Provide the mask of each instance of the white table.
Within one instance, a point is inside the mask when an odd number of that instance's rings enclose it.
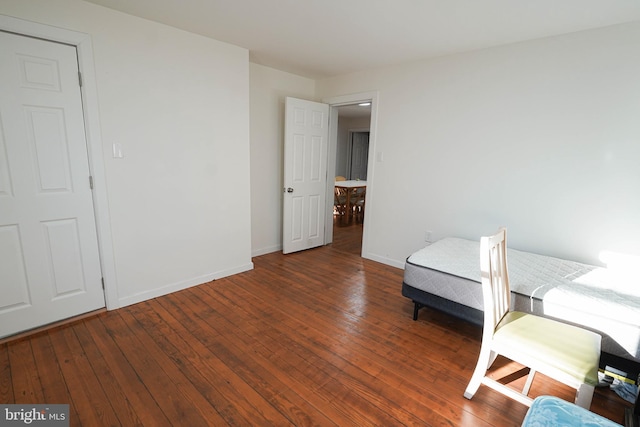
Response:
[[[343,181],[336,181],[335,184],[336,187],[343,188],[351,189],[358,188],[366,188],[367,182],[366,180],[347,180]]]
[[[366,180],[348,180],[344,181],[335,181],[335,187],[338,188],[350,190],[354,190],[362,188],[366,188],[367,182]],[[350,201],[351,195],[354,191],[346,191],[346,217],[347,223],[350,223],[351,217],[351,206]]]

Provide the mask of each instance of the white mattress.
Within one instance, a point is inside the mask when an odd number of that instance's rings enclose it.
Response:
[[[614,284],[619,283],[607,269],[571,261],[509,249],[507,255],[511,291],[541,300],[543,304],[544,314],[589,327],[602,332],[610,337],[632,357],[640,358],[640,285],[622,290]],[[480,284],[479,242],[456,238],[446,238],[422,249],[411,255],[407,260],[408,264],[417,265],[467,279]],[[417,274],[414,268],[404,271],[413,277],[405,277],[405,282],[412,286],[475,308],[482,308],[482,296],[480,287],[463,283],[452,290],[451,283],[432,281],[424,286],[417,284]]]

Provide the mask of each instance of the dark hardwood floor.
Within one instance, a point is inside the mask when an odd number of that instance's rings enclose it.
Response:
[[[471,401],[462,396],[476,362],[481,338],[481,329],[436,311],[422,310],[418,321],[412,321],[412,303],[401,295],[402,270],[360,258],[355,239],[361,238],[361,224],[341,229],[333,245],[284,256],[278,252],[254,258],[253,270],[52,329],[0,345],[0,403],[69,403],[71,425],[94,426],[120,425],[171,426],[264,426],[394,426],[398,425],[497,426],[520,426],[527,408],[483,386]],[[627,403],[608,389],[597,389],[591,409],[621,424]],[[532,395],[554,394],[571,401],[574,392],[566,387],[539,375],[532,388]],[[500,359],[496,375],[502,376],[520,368]]]
[[[360,256],[362,251],[363,224],[353,221],[349,224],[343,225],[338,216],[334,216],[333,237],[333,241],[331,245],[334,250],[352,255]]]

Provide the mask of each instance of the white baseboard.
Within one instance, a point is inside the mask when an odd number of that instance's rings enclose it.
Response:
[[[250,263],[233,268],[189,279],[175,283],[166,285],[158,288],[121,298],[119,298],[119,308],[134,304],[158,297],[195,286],[222,278],[247,271],[251,270],[255,267],[251,261]]]
[[[274,246],[269,247],[253,250],[252,251],[251,256],[254,257],[264,255],[270,253],[276,252],[282,250],[282,245],[276,245]]]
[[[378,255],[369,253],[364,253],[361,257],[368,259],[387,265],[401,269],[404,269],[404,261],[399,261]]]

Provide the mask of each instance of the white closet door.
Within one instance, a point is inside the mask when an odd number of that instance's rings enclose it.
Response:
[[[76,48],[71,46],[18,35],[0,32],[0,163],[0,338],[100,308],[105,306],[87,153]]]

